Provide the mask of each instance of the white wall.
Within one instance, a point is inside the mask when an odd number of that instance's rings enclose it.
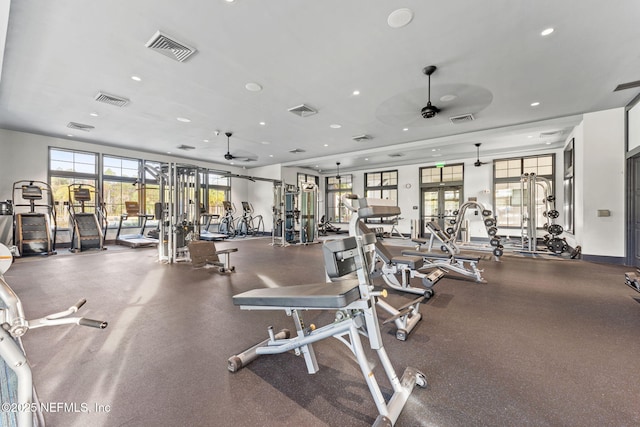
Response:
[[[599,112],[585,114],[583,120],[583,140],[576,152],[577,183],[576,204],[576,222],[581,224],[576,230],[576,238],[582,245],[582,250],[585,255],[620,257],[625,257],[625,226],[626,222],[625,199],[625,140],[624,107]],[[611,217],[597,217],[597,210],[611,210]]]

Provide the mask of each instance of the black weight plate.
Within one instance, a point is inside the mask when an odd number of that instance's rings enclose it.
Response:
[[[486,218],[484,221],[485,226],[487,227],[491,227],[495,225],[495,219],[493,218]]]
[[[490,236],[494,236],[496,235],[498,230],[497,229],[496,227],[491,227],[487,229],[487,234]]]
[[[555,219],[559,217],[559,212],[556,210],[552,210],[548,211],[547,215],[551,218]]]
[[[548,226],[548,232],[553,235],[556,236],[562,234],[563,230],[563,227],[559,224],[552,224]]]
[[[492,215],[492,211],[490,210],[486,210],[486,209],[482,211],[482,215],[485,217],[488,217]]]
[[[500,238],[494,237],[490,239],[490,245],[494,247],[498,247],[500,244]]]

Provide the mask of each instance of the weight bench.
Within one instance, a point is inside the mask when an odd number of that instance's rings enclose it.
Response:
[[[367,235],[326,242],[322,245],[327,275],[331,278],[338,278],[357,273],[357,279],[336,282],[251,290],[234,296],[233,303],[244,310],[283,310],[293,318],[297,335],[292,337],[287,329],[274,334],[272,326],[268,328],[268,338],[239,354],[230,357],[228,361],[228,371],[236,372],[261,355],[284,353],[293,350],[296,355],[304,357],[309,374],[317,373],[319,368],[313,347],[314,343],[330,337],[336,338],[350,349],[356,359],[379,413],[373,426],[394,426],[415,385],[426,388],[426,378],[419,370],[407,367],[402,378],[398,378],[384,347],[375,310],[377,298],[385,292],[374,292],[368,272],[369,264],[373,257],[375,236]],[[375,351],[394,390],[390,399],[385,399],[375,378],[360,336],[367,337],[371,349]],[[319,328],[304,323],[302,312],[308,310],[335,310],[335,321]]]
[[[218,267],[218,271],[222,273],[235,271],[235,266],[231,266],[231,253],[237,252],[238,248],[230,248],[221,250],[217,250],[213,241],[191,241],[188,245],[189,252],[192,264],[195,267],[203,267],[206,265],[211,265]]]
[[[474,257],[458,255],[442,254],[411,250],[403,250],[401,254],[408,256],[421,256],[428,267],[436,267],[447,272],[451,271],[470,278],[479,283],[486,283],[481,274],[483,270],[478,269],[477,265],[480,261],[480,257]]]

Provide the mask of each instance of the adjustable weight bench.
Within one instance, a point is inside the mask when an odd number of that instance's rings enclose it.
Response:
[[[411,250],[404,250],[400,253],[407,256],[413,256],[422,257],[427,267],[436,267],[442,270],[454,272],[466,277],[468,277],[479,283],[486,283],[481,274],[483,270],[478,269],[477,265],[480,261],[480,257],[473,257],[460,255],[444,254]]]
[[[283,353],[293,350],[296,355],[304,357],[309,374],[317,373],[319,369],[313,346],[317,342],[330,337],[336,338],[351,350],[356,359],[379,413],[373,426],[394,426],[415,385],[426,387],[425,375],[413,368],[406,368],[401,379],[398,378],[383,345],[375,308],[377,298],[385,293],[374,292],[368,273],[368,265],[373,256],[375,236],[367,235],[323,243],[323,251],[327,275],[331,278],[338,278],[357,273],[357,279],[336,282],[251,290],[234,296],[233,303],[244,310],[283,310],[293,318],[297,336],[291,337],[287,329],[274,334],[272,326],[268,328],[268,338],[239,354],[230,357],[228,361],[228,371],[236,372],[261,355]],[[383,368],[393,388],[393,394],[389,400],[385,399],[375,378],[361,339],[361,335],[368,339],[369,347],[376,352]],[[335,311],[335,321],[319,328],[305,324],[301,313],[307,310],[326,310]]]

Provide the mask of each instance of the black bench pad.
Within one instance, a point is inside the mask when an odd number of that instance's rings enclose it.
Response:
[[[358,286],[358,280],[347,280],[338,282],[300,285],[272,288],[265,288],[255,289],[233,296],[233,305],[244,306],[265,306],[299,308],[336,309],[343,308],[360,298],[360,294]]]

